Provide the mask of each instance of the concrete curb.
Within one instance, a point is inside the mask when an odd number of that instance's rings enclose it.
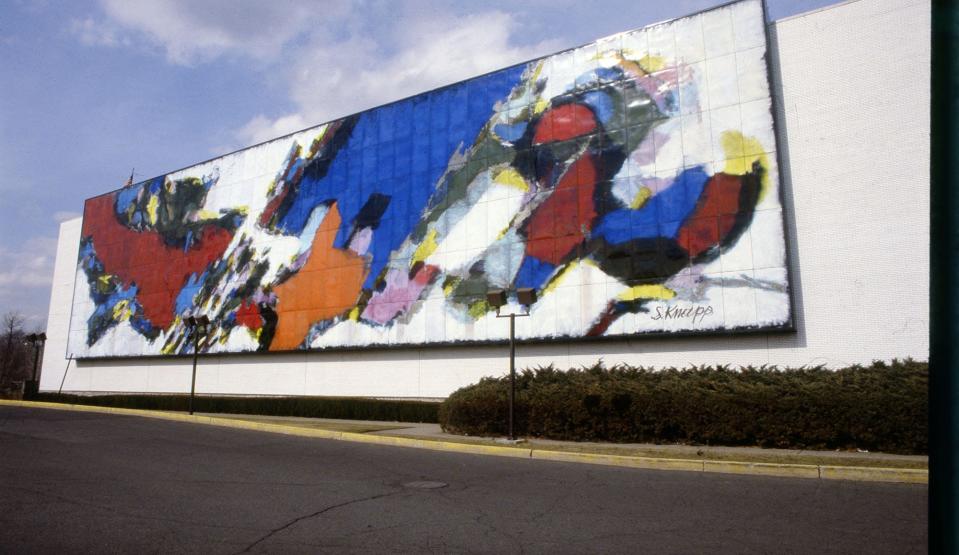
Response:
[[[0,400],[1,405],[136,416],[217,426],[334,440],[472,454],[499,456],[636,468],[749,475],[761,475],[819,479],[913,483],[928,484],[928,469],[913,469],[772,463],[666,458],[575,452],[441,441],[326,430],[270,423],[159,411],[30,401]]]

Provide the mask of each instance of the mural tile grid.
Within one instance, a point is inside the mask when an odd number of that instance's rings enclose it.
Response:
[[[415,345],[502,340],[509,330],[485,299],[489,289],[533,288],[539,297],[516,329],[520,338],[545,339],[784,328],[790,324],[790,304],[762,3],[748,0],[603,40],[364,112],[87,200],[85,207],[68,351],[79,358],[192,353],[186,317],[206,314],[213,322],[200,348],[207,352],[278,351],[383,345]],[[513,295],[506,310],[519,310]]]

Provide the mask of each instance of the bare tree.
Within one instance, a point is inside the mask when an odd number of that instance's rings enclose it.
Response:
[[[16,311],[11,311],[4,314],[0,320],[0,384],[5,384],[15,380],[26,379],[30,378],[31,348],[25,344],[24,317]]]

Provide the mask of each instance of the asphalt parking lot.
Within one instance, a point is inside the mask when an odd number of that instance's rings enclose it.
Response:
[[[927,486],[631,469],[462,454],[315,439],[125,416],[0,406],[0,468],[6,485],[0,489],[0,551],[16,553],[84,552],[215,553],[300,552],[653,552],[920,553],[926,551]]]

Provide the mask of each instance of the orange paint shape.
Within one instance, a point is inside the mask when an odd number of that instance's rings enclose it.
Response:
[[[314,323],[335,317],[356,303],[367,271],[364,259],[353,252],[334,248],[334,241],[341,223],[341,217],[335,203],[330,209],[314,235],[309,256],[306,262],[298,272],[276,288],[278,321],[276,331],[269,349],[275,351],[295,349],[303,342],[310,328]]]

